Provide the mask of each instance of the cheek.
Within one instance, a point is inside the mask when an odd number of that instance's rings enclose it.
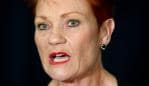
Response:
[[[48,59],[47,56],[48,58],[48,53],[49,53],[47,49],[48,47],[46,39],[46,37],[43,37],[39,34],[35,34],[35,38],[33,39],[35,39],[36,47],[37,47],[40,58],[42,65],[46,72],[48,69]]]
[[[34,37],[36,45],[40,54],[41,50],[42,52],[46,50],[47,48],[47,43],[48,43],[46,39],[48,38],[46,36],[42,36],[42,34],[36,33],[35,34],[35,39]]]
[[[37,35],[35,35],[35,40],[36,46],[38,50],[39,53],[44,50],[42,48],[43,46],[43,42],[42,44],[43,40]]]
[[[39,36],[41,35],[39,34],[35,34],[35,40],[36,46],[38,50],[38,52],[42,61],[43,62],[47,61],[46,60],[45,58],[45,61],[44,60],[45,57],[47,57],[47,52],[48,54],[47,49],[48,48],[47,45],[46,37]]]
[[[77,60],[76,64],[78,64],[79,68],[78,70],[81,71],[85,71],[89,69],[91,67],[92,67],[93,64],[95,64],[96,58],[97,56],[98,58],[98,48],[97,50],[98,42],[98,35],[96,30],[94,29],[86,28],[86,29],[81,31],[74,36],[71,36],[72,41],[71,42],[73,47],[74,55],[77,57],[75,57]]]
[[[96,30],[94,29],[89,29],[88,27],[88,29],[80,31],[80,33],[79,33],[75,36],[71,36],[72,38],[71,37],[72,41],[72,42],[75,48],[78,48],[80,50],[87,51],[89,47],[90,48],[93,48],[97,46],[98,46],[98,41],[99,37],[98,39],[98,34]]]

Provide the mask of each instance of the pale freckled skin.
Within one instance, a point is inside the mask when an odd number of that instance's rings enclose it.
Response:
[[[105,83],[101,83],[101,77],[110,77],[107,81],[103,78],[104,82],[114,83],[112,81],[114,80],[112,76],[106,72],[106,74],[101,62],[101,52],[99,48],[100,44],[110,42],[105,40],[108,36],[111,36],[113,28],[113,23],[107,24],[109,26],[104,25],[98,28],[98,24],[94,15],[89,5],[86,0],[64,0],[66,1],[60,0],[39,0],[36,7],[35,20],[35,26],[36,26],[40,23],[45,23],[48,25],[48,29],[44,30],[38,30],[36,27],[35,34],[35,40],[39,53],[43,67],[45,71],[53,80],[49,86],[117,86],[115,85],[105,85]],[[69,62],[61,65],[50,65],[48,61],[49,53],[53,52],[55,51],[60,51],[67,52],[71,57]],[[78,26],[72,27],[68,27],[68,20],[70,20],[71,19],[76,19],[80,21]],[[103,31],[102,28],[106,28]]]

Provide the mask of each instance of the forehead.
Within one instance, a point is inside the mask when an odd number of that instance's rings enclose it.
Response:
[[[88,0],[38,0],[38,2],[36,8],[36,14],[42,13],[42,12],[46,11],[48,14],[48,12],[53,13],[57,13],[57,14],[65,12],[77,11],[83,13],[87,13],[91,12],[91,10],[90,6],[87,1]]]

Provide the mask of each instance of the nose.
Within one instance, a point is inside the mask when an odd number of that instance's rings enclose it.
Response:
[[[55,45],[62,44],[66,43],[66,40],[62,33],[59,31],[55,32],[57,31],[54,31],[50,33],[48,39],[48,43],[51,45]]]

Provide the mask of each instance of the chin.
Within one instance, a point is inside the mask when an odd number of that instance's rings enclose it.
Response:
[[[64,81],[70,81],[68,80],[72,79],[73,75],[75,75],[76,77],[76,75],[69,71],[64,71],[60,70],[62,71],[58,70],[60,71],[54,71],[50,72],[52,71],[48,72],[48,74],[53,80]]]

